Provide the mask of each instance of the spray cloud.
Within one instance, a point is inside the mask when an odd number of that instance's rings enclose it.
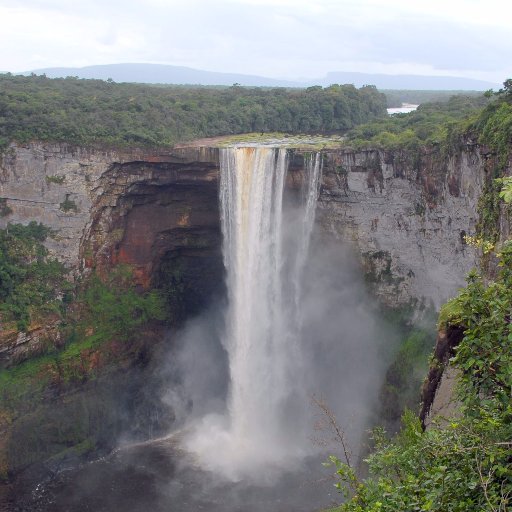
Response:
[[[321,155],[316,153],[305,155],[305,168],[300,193],[295,194],[285,190],[288,156],[287,149],[259,146],[222,148],[220,195],[224,245],[223,253],[226,270],[227,302],[221,339],[224,351],[217,351],[221,365],[228,368],[227,407],[214,410],[200,404],[211,403],[204,384],[199,394],[192,380],[183,392],[193,395],[193,409],[204,411],[202,415],[192,413],[186,429],[185,444],[189,451],[196,454],[199,464],[231,480],[271,480],[284,469],[292,469],[316,450],[310,440],[315,412],[310,405],[311,394],[321,394],[339,417],[346,418],[356,411],[358,419],[346,427],[356,445],[366,417],[363,404],[368,405],[380,378],[378,371],[368,373],[378,359],[376,339],[377,331],[370,308],[348,251],[312,235],[321,173]],[[184,353],[196,354],[192,357],[181,355],[178,360],[188,362],[181,370],[184,374],[199,375],[197,368],[211,368],[219,364],[213,360],[205,365],[208,355],[195,349],[211,336],[205,324],[198,330],[196,320],[185,333]]]

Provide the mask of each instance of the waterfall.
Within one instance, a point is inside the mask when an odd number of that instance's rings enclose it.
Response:
[[[294,415],[295,408],[308,408],[308,397],[301,387],[300,310],[301,278],[306,262],[315,213],[321,169],[321,154],[305,155],[305,175],[298,203],[287,212],[283,199],[288,163],[287,149],[258,146],[220,149],[221,164],[220,195],[224,262],[227,274],[228,308],[226,315],[226,330],[224,344],[229,356],[230,386],[227,423],[219,430],[212,427],[206,435],[207,450],[218,450],[217,457],[210,453],[209,462],[225,470],[221,458],[233,475],[238,475],[253,466],[271,466],[304,453],[304,439],[298,440],[300,425],[290,425],[289,417]]]

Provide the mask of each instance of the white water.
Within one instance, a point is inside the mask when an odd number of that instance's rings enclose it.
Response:
[[[405,113],[409,113],[414,111],[417,109],[419,105],[415,104],[402,103],[401,107],[399,107],[387,108],[387,112],[389,116],[390,115]]]
[[[306,159],[305,179],[297,206],[284,208],[283,194],[288,164],[286,149],[266,147],[234,147],[221,150],[220,202],[221,206],[224,261],[227,273],[228,306],[224,344],[229,356],[230,386],[227,418],[207,416],[196,429],[188,445],[199,457],[204,466],[220,471],[229,478],[238,479],[260,469],[288,465],[292,459],[303,457],[311,448],[305,437],[304,413],[298,411],[308,408],[308,397],[302,379],[303,364],[300,341],[301,317],[301,278],[307,258],[315,213],[321,169],[321,158],[318,153]]]

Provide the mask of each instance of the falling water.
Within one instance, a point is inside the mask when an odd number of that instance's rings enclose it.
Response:
[[[319,153],[306,158],[306,166],[299,204],[292,215],[285,215],[283,195],[288,163],[287,149],[266,147],[234,147],[221,150],[220,201],[221,205],[224,261],[227,272],[228,308],[226,319],[225,346],[229,356],[230,388],[227,423],[221,427],[203,424],[203,442],[196,437],[193,443],[200,456],[206,452],[207,461],[235,478],[254,466],[275,466],[305,453],[304,439],[297,439],[301,426],[297,424],[291,427],[288,420],[296,408],[307,408],[307,397],[301,388],[300,311],[301,277],[306,261],[314,219],[321,167],[321,159]]]

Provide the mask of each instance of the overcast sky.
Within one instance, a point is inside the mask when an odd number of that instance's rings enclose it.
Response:
[[[123,62],[146,62],[181,65],[214,71],[235,72],[290,79],[322,77],[327,71],[350,71],[464,76],[499,83],[512,75],[512,8],[506,0],[175,0],[0,0],[0,70],[15,72],[47,67],[76,67]]]

